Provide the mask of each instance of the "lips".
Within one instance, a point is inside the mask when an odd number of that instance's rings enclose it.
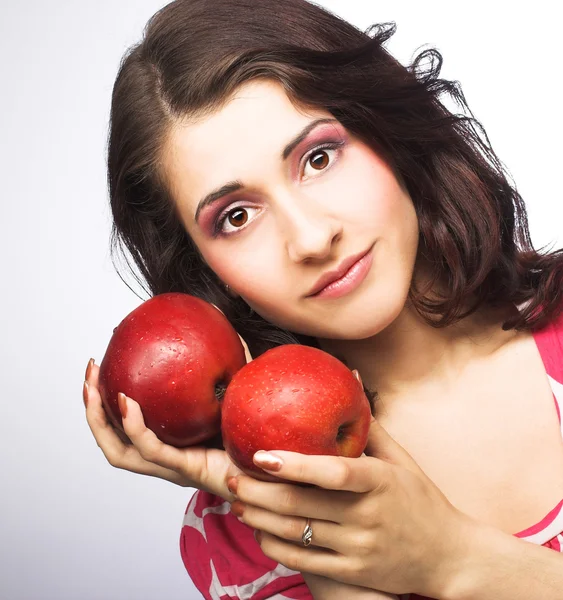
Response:
[[[308,293],[308,296],[313,296],[332,283],[340,279],[360,260],[371,250],[371,246],[370,248],[359,253],[344,259],[336,269],[324,273],[317,281]]]

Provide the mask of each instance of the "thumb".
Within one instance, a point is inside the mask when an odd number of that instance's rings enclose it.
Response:
[[[368,437],[368,441],[364,451],[367,456],[371,456],[395,465],[401,466],[417,473],[421,473],[422,471],[416,462],[412,457],[382,426],[374,417],[371,422]]]

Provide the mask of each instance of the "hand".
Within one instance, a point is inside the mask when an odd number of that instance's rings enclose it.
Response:
[[[389,594],[371,589],[343,583],[329,578],[307,573],[302,573],[304,579],[312,595],[315,600],[398,600],[398,596],[394,594]]]
[[[241,521],[261,532],[261,548],[266,555],[291,569],[331,578],[346,583],[397,594],[413,592],[437,598],[447,589],[465,559],[464,541],[476,523],[453,506],[404,449],[391,438],[377,422],[372,420],[366,455],[353,459],[329,456],[309,456],[293,452],[273,451],[283,462],[280,471],[267,471],[285,479],[319,487],[305,487],[283,482],[277,483],[259,481],[244,474],[228,481],[238,500],[232,507],[234,514],[242,514]],[[313,531],[312,546],[302,547],[301,539],[306,518],[310,518]],[[254,462],[261,467],[258,459],[261,453],[256,453]]]
[[[126,434],[115,428],[107,418],[98,388],[99,367],[93,364],[87,370],[83,394],[86,407],[87,421],[99,447],[110,464],[115,467],[136,473],[161,478],[184,487],[195,487],[217,495],[229,501],[233,499],[225,483],[227,477],[242,473],[231,461],[224,450],[195,447],[180,449],[163,443],[145,425],[139,404],[131,399],[127,400],[127,416],[122,420]]]

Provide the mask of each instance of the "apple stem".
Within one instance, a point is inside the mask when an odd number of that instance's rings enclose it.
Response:
[[[350,423],[345,423],[339,426],[339,428],[337,434],[337,441],[341,441],[346,438],[346,436],[350,427],[353,423],[349,422]]]
[[[215,385],[215,393],[216,399],[220,402],[222,401],[226,391],[227,387],[227,385],[222,382],[220,382]]]

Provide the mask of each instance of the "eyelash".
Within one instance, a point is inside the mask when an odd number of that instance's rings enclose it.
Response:
[[[234,206],[231,205],[218,216],[213,228],[213,237],[224,236],[230,235],[245,228],[246,226],[239,228],[233,232],[225,233],[227,232],[222,232],[223,225],[230,213],[237,209],[245,207],[244,205]],[[317,153],[323,150],[339,150],[344,146],[345,142],[343,140],[338,142],[327,142],[319,145],[310,150],[305,156],[304,163],[306,165],[309,159]],[[334,163],[334,160],[331,164],[320,172],[324,172],[331,168]]]

